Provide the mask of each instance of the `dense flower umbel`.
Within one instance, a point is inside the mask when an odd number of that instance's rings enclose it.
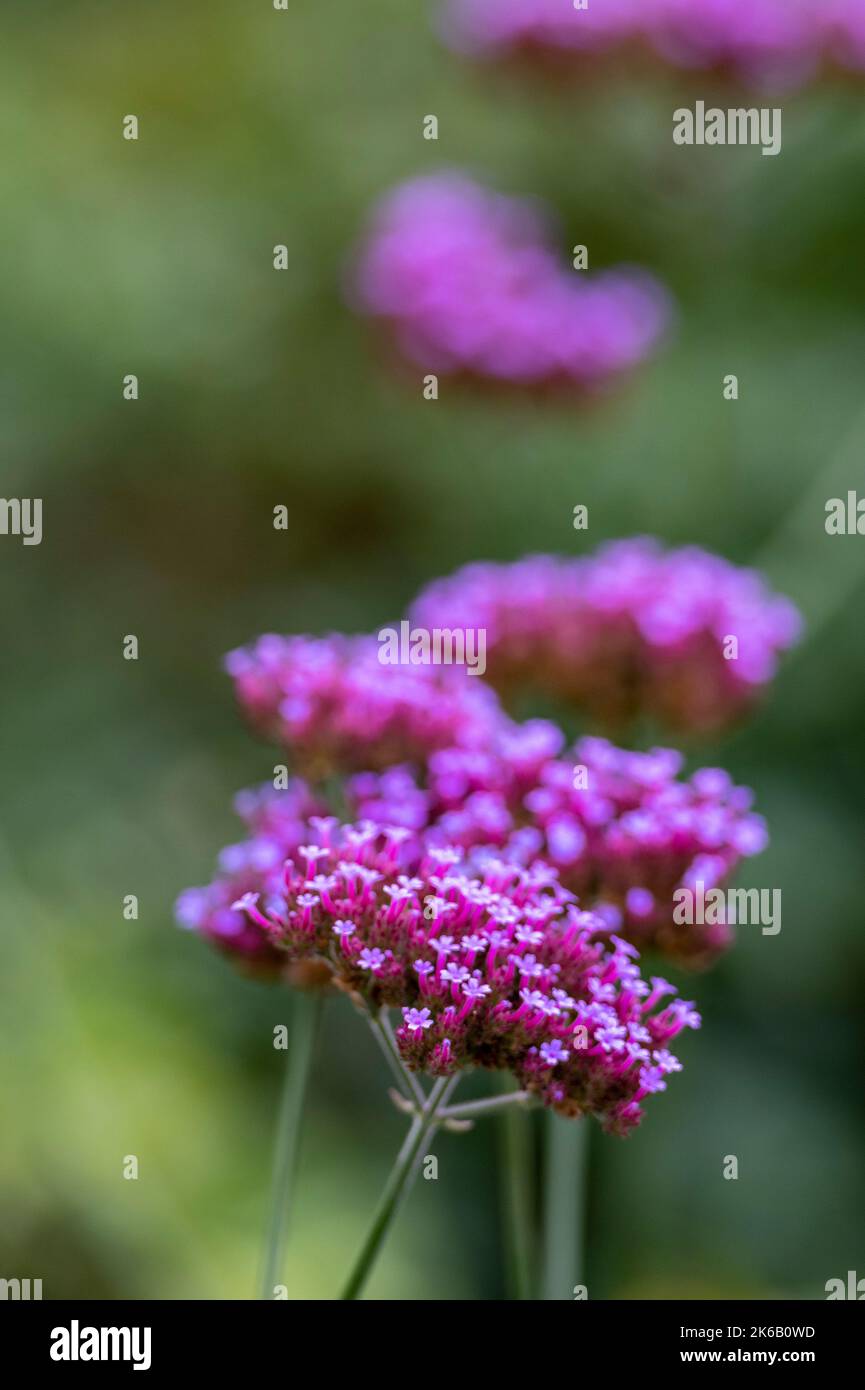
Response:
[[[656,345],[669,319],[669,300],[656,281],[637,269],[621,268],[596,274],[568,269],[551,246],[550,229],[535,204],[495,194],[459,173],[443,173],[411,181],[388,196],[379,209],[357,271],[357,298],[360,308],[390,325],[399,352],[412,363],[430,373],[462,375],[510,385],[595,388],[640,363]]]
[[[628,753],[598,738],[583,738],[567,760],[550,758],[539,767],[531,788],[506,759],[471,750],[443,750],[430,758],[427,787],[422,789],[409,769],[394,769],[379,778],[369,775],[353,778],[347,790],[355,814],[380,816],[423,833],[427,843],[453,843],[465,848],[494,845],[506,859],[526,863],[538,858],[557,869],[563,884],[631,941],[692,967],[705,965],[732,943],[733,931],[726,924],[684,925],[673,922],[674,892],[703,882],[705,889],[724,887],[744,858],[761,853],[768,840],[764,819],[750,811],[752,794],[719,769],[703,768],[686,781],[678,779],[682,758],[674,749],[655,749],[648,753]]]
[[[381,665],[375,638],[335,636],[323,637],[265,635],[249,647],[231,652],[225,661],[241,707],[255,729],[287,750],[296,769],[317,780],[337,772],[386,767],[405,760],[422,761],[433,749],[454,744],[470,746],[487,743],[503,717],[492,689],[452,667]]]
[[[823,0],[815,7],[806,0],[650,0],[592,0],[586,9],[576,10],[570,0],[449,0],[445,7],[444,36],[455,48],[481,59],[508,59],[522,55],[597,62],[601,56],[641,47],[680,68],[726,72],[743,81],[764,85],[792,86],[810,76],[818,66],[825,44],[823,13],[833,0]]]
[[[487,679],[505,694],[522,685],[556,696],[612,727],[647,714],[678,730],[705,731],[728,725],[749,709],[774,674],[778,655],[796,641],[800,627],[798,614],[790,601],[770,593],[759,576],[695,547],[668,551],[647,537],[605,544],[596,554],[579,560],[537,555],[512,564],[477,563],[432,584],[418,598],[412,614],[417,623],[486,628]]]
[[[642,981],[632,945],[612,934],[603,919],[580,911],[543,864],[526,868],[487,856],[469,859],[450,847],[426,849],[410,833],[369,822],[347,827],[319,821],[310,827],[310,841],[286,860],[281,888],[267,895],[250,893],[238,904],[290,959],[325,962],[338,983],[375,1012],[381,1006],[401,1008],[403,1021],[396,1035],[403,1060],[413,1069],[444,1076],[469,1066],[511,1071],[519,1083],[563,1115],[594,1114],[608,1130],[625,1135],[642,1119],[642,1099],[666,1087],[666,1075],[681,1068],[667,1045],[684,1027],[700,1025],[692,1006],[670,998],[675,992],[664,980]]]

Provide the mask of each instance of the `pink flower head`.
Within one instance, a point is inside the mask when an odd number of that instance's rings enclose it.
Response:
[[[671,987],[659,991],[641,979],[629,944],[611,935],[603,919],[580,910],[545,866],[521,866],[490,855],[464,856],[453,847],[429,848],[418,838],[394,837],[388,826],[329,827],[326,855],[318,861],[327,889],[311,894],[306,861],[298,852],[285,859],[279,895],[246,899],[239,905],[291,963],[314,962],[371,1009],[399,1007],[403,1021],[395,1036],[407,1066],[441,1076],[469,1066],[512,1072],[519,1084],[565,1115],[594,1114],[609,1131],[626,1135],[642,1117],[642,1099],[660,1087],[659,1077],[677,1069],[667,1044],[684,1028],[700,1025],[690,1006],[666,999],[658,1012],[656,1006]],[[430,897],[448,904],[447,915],[424,913]],[[316,837],[312,824],[303,843]]]
[[[823,26],[828,58],[842,67],[859,71],[865,70],[865,0],[827,0],[819,6],[818,22]]]
[[[686,780],[680,780],[681,755],[671,749],[655,749],[647,753],[626,752],[600,738],[580,739],[568,760],[547,763],[536,788],[523,799],[532,823],[543,831],[544,841],[534,852],[559,870],[563,884],[602,911],[605,918],[625,939],[690,966],[705,966],[733,942],[731,926],[717,923],[678,924],[674,917],[675,893],[700,876],[713,887],[725,886],[743,860],[761,852],[769,840],[764,820],[750,810],[751,792],[735,785],[721,769],[703,768]],[[574,767],[582,772],[575,788]]]
[[[443,32],[448,44],[475,59],[502,61],[524,56],[579,64],[581,73],[604,57],[643,47],[678,68],[727,73],[740,82],[786,87],[803,81],[815,71],[822,55],[821,19],[834,0],[823,0],[815,7],[806,0],[650,0],[593,0],[583,9],[576,9],[572,0],[449,0],[444,9]],[[862,0],[839,0],[854,12]]]
[[[685,68],[725,70],[746,81],[775,87],[795,85],[810,76],[818,64],[821,54],[819,23],[809,0],[698,0],[655,0],[645,7],[647,34],[660,55],[674,64]]]
[[[627,940],[693,967],[705,966],[732,943],[734,933],[728,923],[678,924],[674,917],[675,893],[700,879],[710,887],[725,887],[744,859],[762,852],[768,838],[764,820],[751,811],[751,792],[735,785],[722,769],[702,768],[686,780],[680,778],[682,756],[671,748],[632,754],[600,738],[582,738],[566,759],[550,754],[527,780],[524,770],[495,754],[456,749],[441,750],[428,761],[425,789],[407,767],[378,778],[369,774],[348,783],[348,801],[357,817],[376,815],[407,821],[428,845],[459,845],[464,851],[487,847],[516,864],[550,865],[550,873]],[[520,932],[530,945],[531,910]]]
[[[435,748],[454,744],[470,746],[486,743],[502,717],[495,695],[487,686],[452,667],[382,665],[375,637],[285,637],[266,635],[249,647],[233,651],[225,661],[243,712],[258,731],[287,750],[297,768],[316,779],[338,771],[382,768],[406,760],[422,760]]]
[[[416,622],[484,626],[487,636],[487,677],[502,693],[526,686],[552,694],[611,726],[649,715],[674,728],[701,732],[726,726],[748,711],[774,674],[779,654],[796,642],[801,624],[793,604],[769,592],[760,576],[695,547],[666,551],[653,539],[639,538],[606,544],[582,560],[538,555],[512,564],[474,564],[427,587],[414,606]]]
[[[356,299],[361,310],[388,324],[400,355],[423,370],[524,387],[550,386],[595,389],[641,362],[655,348],[670,318],[669,300],[659,284],[644,272],[626,267],[592,274],[567,268],[555,252],[545,217],[533,203],[495,194],[460,173],[443,173],[410,181],[389,195],[379,207],[356,273]]]
[[[598,53],[634,37],[640,30],[640,17],[646,7],[638,0],[591,0],[586,9],[576,10],[571,0],[449,0],[445,7],[443,28],[446,40],[455,48],[474,57],[486,58],[506,56],[516,51],[531,51],[539,49],[559,49],[569,53]]]

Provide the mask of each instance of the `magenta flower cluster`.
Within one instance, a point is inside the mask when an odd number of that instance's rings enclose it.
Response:
[[[642,980],[631,945],[612,934],[603,919],[579,910],[543,864],[528,868],[488,856],[465,858],[455,849],[428,847],[406,832],[366,822],[352,827],[317,818],[310,824],[310,842],[299,846],[262,892],[247,892],[236,904],[274,945],[295,960],[326,961],[335,982],[374,1011],[397,1006],[403,1018],[395,1038],[407,1066],[441,1077],[470,1066],[512,1072],[520,1085],[566,1116],[595,1115],[609,1131],[626,1135],[642,1117],[641,1100],[666,1087],[666,1076],[681,1067],[667,1046],[684,1028],[700,1025],[693,1007],[674,998],[675,989],[662,979]]]
[[[503,710],[492,686],[454,666],[383,664],[375,637],[267,637],[226,658],[240,706],[254,728],[281,748],[296,777],[237,797],[247,837],[223,850],[213,882],[180,895],[177,921],[217,946],[242,969],[304,989],[340,988],[369,1010],[399,1009],[398,1047],[407,1066],[440,1076],[471,1066],[510,1071],[522,1087],[565,1115],[594,1114],[610,1131],[625,1134],[642,1118],[642,1101],[679,1067],[666,1045],[683,1028],[699,1021],[662,980],[644,981],[636,961],[645,949],[687,966],[704,966],[731,942],[726,924],[680,925],[674,918],[674,893],[725,886],[743,859],[762,851],[768,837],[748,792],[713,767],[682,777],[682,756],[669,748],[629,753],[600,738],[584,737],[567,753],[561,729],[544,719],[517,724]],[[797,618],[786,601],[769,595],[757,577],[697,550],[665,553],[654,541],[616,542],[583,562],[532,557],[512,566],[478,565],[430,586],[417,600],[414,619],[428,628],[484,628],[489,674],[501,688],[532,684],[597,712],[668,717],[689,730],[730,720],[772,676],[777,655],[795,636]],[[726,663],[721,647],[735,633],[739,660]]]
[[[648,7],[639,0],[592,0],[583,11],[575,11],[571,0],[447,0],[440,25],[447,41],[456,48],[474,57],[498,57],[521,50],[528,51],[548,48],[573,53],[599,53],[632,41],[641,33],[641,16]]]
[[[231,652],[225,660],[241,709],[257,732],[289,751],[296,768],[315,779],[352,770],[383,768],[404,761],[422,761],[433,748],[457,745],[472,746],[488,742],[501,716],[495,694],[483,683],[441,666],[382,666],[373,636],[310,637],[265,635],[249,647]]]
[[[823,30],[827,37],[827,47],[830,58],[843,67],[859,72],[865,72],[865,0],[826,0],[825,5],[818,6]]]
[[[680,781],[681,754],[667,748],[633,754],[595,737],[580,740],[567,760],[554,757],[562,738],[554,727],[537,721],[501,738],[493,750],[451,748],[431,753],[423,778],[409,766],[355,775],[345,786],[346,806],[354,824],[377,824],[428,848],[496,853],[525,868],[540,862],[554,869],[563,887],[625,939],[688,966],[705,966],[732,942],[732,929],[725,924],[679,925],[673,919],[674,892],[702,883],[706,890],[725,886],[744,859],[762,852],[768,839],[764,820],[751,811],[751,792],[733,785],[724,770],[705,768]],[[284,863],[309,835],[308,818],[324,813],[324,802],[299,780],[281,792],[269,785],[239,797],[236,805],[251,837],[222,851],[217,879],[207,887],[187,891],[178,904],[179,920],[256,970],[279,974],[289,962],[268,937],[233,905],[247,893],[279,894]]]
[[[547,221],[534,203],[498,195],[458,173],[446,173],[413,180],[389,195],[378,210],[356,271],[357,306],[386,325],[400,355],[426,372],[523,387],[597,389],[641,362],[657,345],[671,317],[668,295],[652,277],[632,267],[599,272],[575,271],[556,254]]]
[[[581,739],[567,758],[550,757],[529,777],[500,753],[451,749],[431,755],[424,789],[408,767],[354,777],[348,785],[349,804],[356,815],[383,819],[424,833],[427,842],[462,847],[493,846],[512,861],[527,864],[538,859],[555,868],[563,885],[630,942],[692,967],[707,965],[732,943],[733,931],[725,924],[681,925],[674,920],[674,893],[702,882],[706,890],[725,887],[743,860],[761,853],[769,841],[765,821],[751,810],[752,792],[736,786],[722,769],[704,768],[681,781],[682,754],[667,748],[645,753],[627,752],[600,738]]]
[[[459,51],[483,60],[525,57],[577,60],[627,53],[659,58],[679,68],[726,73],[745,83],[780,88],[796,86],[812,77],[823,64],[865,69],[865,0],[741,0],[591,0],[585,9],[575,9],[571,0],[447,0],[442,26],[446,40]]]
[[[758,575],[694,547],[668,551],[649,538],[610,543],[586,559],[534,556],[512,564],[474,564],[429,586],[418,599],[412,615],[419,624],[479,627],[486,630],[487,678],[501,692],[527,687],[553,694],[612,728],[646,714],[677,730],[704,731],[725,727],[750,709],[775,672],[778,656],[798,639],[800,619],[791,602],[770,593]]]

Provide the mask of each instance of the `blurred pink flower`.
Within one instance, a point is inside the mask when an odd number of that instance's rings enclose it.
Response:
[[[656,347],[670,319],[670,300],[657,281],[644,272],[630,267],[593,273],[568,269],[553,249],[547,221],[534,203],[497,195],[459,173],[443,173],[414,180],[391,193],[380,206],[361,254],[356,277],[356,301],[361,310],[388,324],[400,354],[426,372],[458,375],[516,386],[598,387],[641,362]]]
[[[726,726],[750,709],[774,675],[779,654],[796,642],[800,628],[799,614],[787,599],[770,593],[760,576],[695,547],[666,551],[650,537],[611,542],[583,559],[536,555],[511,564],[476,563],[427,586],[414,605],[413,616],[417,623],[480,626],[486,630],[487,679],[503,693],[525,687],[557,697],[611,727],[648,715],[676,729],[701,732]]]

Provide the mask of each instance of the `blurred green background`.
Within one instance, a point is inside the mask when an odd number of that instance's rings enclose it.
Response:
[[[271,1029],[290,1020],[291,996],[245,980],[171,920],[176,892],[210,877],[217,848],[238,837],[232,793],[269,776],[275,757],[242,729],[219,665],[223,651],[264,631],[363,630],[400,616],[420,584],[473,558],[582,550],[640,530],[758,564],[805,608],[811,631],[751,726],[698,753],[754,787],[774,841],[741,882],[784,889],[781,936],[748,932],[712,975],[683,983],[706,1021],[682,1046],[686,1068],[628,1142],[593,1135],[587,1269],[590,1298],[820,1297],[827,1279],[865,1268],[862,1213],[864,951],[862,893],[864,540],[824,535],[824,502],[864,483],[865,88],[825,85],[784,101],[784,152],[768,160],[752,149],[676,150],[670,112],[714,90],[659,69],[558,92],[470,69],[439,45],[421,0],[297,0],[282,14],[267,0],[212,0],[206,7],[121,0],[4,4],[0,55],[3,495],[44,498],[43,545],[2,537],[2,969],[0,1277],[42,1277],[45,1297],[248,1298],[254,1293],[281,1066]],[[658,272],[679,300],[673,343],[626,389],[591,410],[443,393],[436,405],[389,375],[342,295],[351,250],[374,198],[402,178],[454,163],[508,191],[543,196],[559,211],[562,254],[584,241],[595,267],[630,258]],[[347,1005],[329,1003],[315,1077],[287,1274],[291,1297],[332,1297],[346,1273],[404,1125],[387,1101],[381,1058]],[[441,1140],[439,1182],[419,1184],[370,1287],[371,1298],[494,1299],[505,1295],[497,1221],[495,1128],[489,1125]],[[572,531],[575,503],[589,506],[589,536]],[[740,375],[740,402],[722,400],[725,373]],[[139,374],[140,401],[122,400],[122,376]],[[125,633],[140,637],[139,662],[121,660]],[[421,139],[423,115],[439,116],[439,142]],[[126,113],[140,117],[138,143],[120,138]],[[724,1154],[739,1156],[739,1182],[722,1180]],[[288,505],[290,531],[272,530],[272,507]],[[140,1180],[122,1180],[123,1155],[139,1156]],[[289,246],[290,270],[273,271],[274,244]],[[122,898],[139,895],[139,921],[123,921]]]

